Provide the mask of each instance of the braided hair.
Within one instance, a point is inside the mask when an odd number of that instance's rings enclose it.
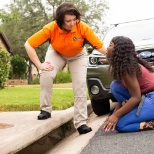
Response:
[[[143,65],[146,68],[151,72],[154,72],[154,71],[151,65],[146,61],[139,57],[137,53],[135,51],[135,47],[131,39],[127,37],[121,36],[117,36],[113,38],[112,38],[111,42],[115,43],[114,44],[114,50],[110,58],[110,64],[109,69],[111,74],[113,78],[117,80],[121,80],[122,78],[125,74],[129,74],[131,76],[135,75],[138,77],[142,75],[141,69],[139,64]]]

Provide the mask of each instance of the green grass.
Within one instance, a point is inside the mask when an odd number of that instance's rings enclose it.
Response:
[[[39,85],[21,85],[17,86],[7,87],[5,89],[1,90],[0,91],[0,111],[25,111],[40,110],[39,103],[39,96],[40,90]],[[73,97],[73,93],[72,89],[56,89],[59,88],[72,88],[72,84],[71,83],[68,83],[64,84],[54,84],[53,90],[52,103],[52,109],[55,110],[60,110],[65,109],[69,107],[73,106],[73,102],[74,98]]]

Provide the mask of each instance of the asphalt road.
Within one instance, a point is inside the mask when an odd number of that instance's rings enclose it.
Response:
[[[80,154],[154,154],[154,131],[145,131],[133,133],[116,133],[118,132],[105,133],[100,129],[99,129],[93,138],[89,141],[88,145],[84,148]]]

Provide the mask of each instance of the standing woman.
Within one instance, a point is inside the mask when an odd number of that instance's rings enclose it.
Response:
[[[57,72],[62,69],[67,62],[72,78],[73,89],[74,95],[74,127],[78,130],[79,134],[84,134],[90,132],[92,129],[86,125],[87,115],[87,109],[86,86],[86,81],[87,65],[88,61],[87,54],[86,50],[84,46],[86,40],[95,48],[102,53],[106,54],[106,49],[104,46],[102,41],[96,36],[91,28],[85,23],[81,21],[81,14],[77,8],[73,4],[67,3],[63,3],[57,8],[55,17],[54,21],[44,26],[41,30],[37,32],[33,35],[26,41],[25,46],[28,55],[37,68],[41,70],[40,79],[40,105],[41,111],[38,116],[38,120],[46,119],[51,117],[52,106],[50,105],[51,101],[53,82]],[[45,57],[45,62],[41,63],[36,53],[35,48],[39,46],[46,41],[50,39],[50,44]]]
[[[110,64],[110,69],[112,77],[115,79],[110,85],[111,91],[115,98],[117,99],[118,103],[112,115],[107,118],[103,127],[104,132],[109,132],[110,130],[114,131],[115,129],[120,132],[137,132],[135,131],[154,129],[154,75],[154,71],[150,64],[144,60],[139,57],[138,56],[135,51],[135,47],[131,39],[123,36],[117,36],[112,39],[108,48],[107,49],[107,56],[109,60]]]

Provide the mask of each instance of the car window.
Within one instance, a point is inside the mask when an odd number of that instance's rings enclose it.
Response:
[[[134,44],[138,44],[137,43],[142,41],[154,39],[154,29],[153,31],[154,23],[154,19],[148,19],[150,20],[145,20],[134,22],[125,23],[121,24],[117,24],[117,26],[110,29],[109,31],[104,38],[104,40],[103,41],[108,45],[113,37],[116,36],[126,36],[130,38],[131,38],[134,43]]]

